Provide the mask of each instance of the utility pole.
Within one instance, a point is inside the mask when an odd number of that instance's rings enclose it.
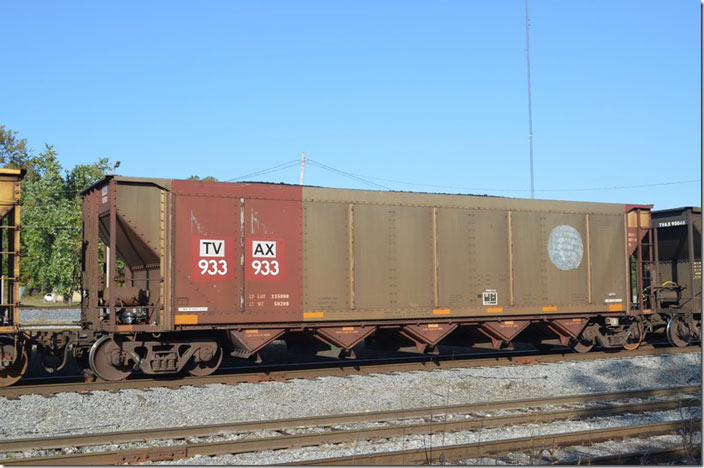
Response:
[[[533,139],[532,116],[531,82],[530,67],[530,53],[529,30],[528,0],[525,0],[525,13],[526,35],[526,47],[527,69],[528,104],[529,141],[530,165],[530,176],[531,198],[535,198],[534,193],[534,176],[533,153]]]
[[[300,185],[303,185],[304,183],[304,179],[305,159],[305,152],[302,152],[301,157],[301,164],[300,181]]]

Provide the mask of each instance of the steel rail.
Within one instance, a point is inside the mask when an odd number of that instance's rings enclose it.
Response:
[[[410,450],[303,461],[298,461],[281,465],[413,465],[443,463],[448,463],[465,459],[499,455],[513,452],[528,451],[539,449],[548,449],[602,442],[617,439],[624,439],[635,436],[646,437],[673,433],[690,422],[686,420],[615,428],[611,428],[510,439],[498,440],[431,448],[416,449]],[[702,422],[697,420],[698,425]]]
[[[403,419],[437,417],[452,414],[464,414],[499,410],[533,408],[551,406],[663,396],[670,396],[680,394],[698,394],[701,389],[698,385],[666,388],[657,388],[632,391],[609,392],[555,397],[441,406],[359,413],[351,413],[328,416],[320,416],[218,424],[142,430],[98,433],[81,435],[0,440],[0,453],[19,451],[31,449],[55,449],[60,448],[135,442],[164,439],[182,439],[188,437],[201,437],[219,435],[229,433],[239,433],[302,427],[325,426],[365,422],[377,422]],[[669,405],[675,410],[680,399]]]
[[[434,421],[411,425],[394,425],[376,428],[356,429],[249,439],[231,440],[208,443],[186,443],[182,445],[103,452],[93,452],[76,454],[13,459],[1,459],[0,463],[8,465],[56,465],[140,463],[146,461],[167,461],[199,455],[212,456],[269,450],[286,449],[299,447],[406,436],[411,435],[459,431],[533,423],[547,423],[566,419],[611,416],[635,412],[664,411],[699,405],[701,401],[694,399],[686,399],[610,406],[593,408],[582,408],[536,413],[491,417],[483,417],[471,419]],[[64,446],[74,446],[69,439]],[[104,444],[115,443],[111,440],[104,440]],[[338,422],[329,420],[328,424],[341,424]],[[196,434],[182,434],[181,437],[188,437]]]
[[[501,356],[447,360],[429,360],[418,362],[410,362],[361,365],[359,362],[352,361],[343,365],[337,363],[333,366],[269,371],[265,370],[241,373],[216,374],[204,377],[185,377],[175,376],[169,379],[140,378],[114,382],[103,381],[87,382],[69,382],[50,384],[25,385],[21,384],[8,387],[0,388],[0,397],[15,398],[24,395],[50,395],[66,392],[114,391],[125,389],[140,389],[157,387],[176,388],[183,386],[201,386],[211,384],[223,384],[256,383],[266,381],[281,381],[302,378],[313,378],[329,376],[342,377],[352,375],[380,374],[399,372],[441,370],[476,367],[549,363],[568,361],[583,361],[644,356],[651,355],[701,353],[701,347],[695,346],[682,348],[670,347],[655,347],[651,345],[645,345],[633,351],[599,351],[581,354],[570,352],[537,355]]]
[[[661,449],[651,449],[612,455],[590,457],[586,456],[580,459],[576,464],[595,465],[641,465],[659,463],[664,463],[674,461],[683,461],[687,464],[696,465],[701,465],[701,443],[690,448],[684,447],[676,447]]]
[[[632,391],[609,392],[530,399],[452,405],[373,412],[351,413],[328,416],[319,416],[194,426],[100,433],[80,435],[0,440],[0,453],[36,449],[55,449],[69,446],[80,447],[94,445],[137,442],[149,440],[212,436],[229,433],[238,433],[268,430],[280,430],[297,427],[325,426],[354,423],[388,421],[402,419],[436,417],[451,414],[464,414],[499,410],[533,408],[539,407],[641,398],[669,396],[680,394],[698,394],[701,389],[698,385],[666,388],[656,388]]]

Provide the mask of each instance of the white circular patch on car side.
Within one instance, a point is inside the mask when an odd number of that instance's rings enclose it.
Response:
[[[564,271],[577,269],[581,262],[583,255],[583,244],[581,236],[577,230],[571,226],[567,225],[560,225],[551,230],[548,242],[548,251],[550,259],[557,268]]]

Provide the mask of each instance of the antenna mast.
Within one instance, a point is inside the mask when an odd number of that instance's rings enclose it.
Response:
[[[534,191],[534,175],[533,152],[533,139],[532,116],[531,82],[530,65],[530,51],[529,28],[528,0],[525,0],[525,14],[526,36],[527,77],[528,99],[528,113],[529,135],[530,170],[530,176],[531,198],[535,198]]]

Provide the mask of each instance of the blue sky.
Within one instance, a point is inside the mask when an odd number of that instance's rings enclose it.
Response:
[[[3,61],[0,123],[20,133],[37,152],[48,142],[54,145],[65,167],[106,157],[122,161],[118,173],[132,176],[177,178],[212,175],[223,181],[294,161],[305,151],[308,159],[357,175],[389,189],[489,194],[516,197],[530,197],[524,0],[356,1],[61,2],[5,1],[0,31]],[[701,171],[700,2],[692,0],[596,0],[592,1],[530,0],[533,116],[536,198],[655,204],[659,208],[701,204],[701,182],[612,190],[575,190],[699,180]],[[308,164],[305,184],[336,187],[373,188],[369,184]],[[258,176],[254,180],[299,183],[300,168],[293,164],[280,171]]]

